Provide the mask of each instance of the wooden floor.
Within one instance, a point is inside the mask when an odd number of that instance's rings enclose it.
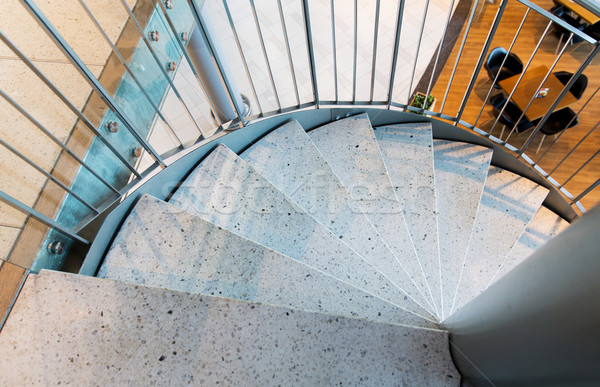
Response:
[[[16,294],[23,279],[26,274],[25,270],[15,265],[4,262],[0,268],[0,320],[3,318],[8,310],[13,299]]]
[[[459,62],[444,108],[443,113],[454,116],[457,114],[464,92],[467,87],[491,25],[498,9],[498,0],[492,5],[485,0],[485,6],[474,20]],[[555,144],[538,164],[547,172],[551,171],[567,154],[598,122],[600,115],[600,95],[596,95],[579,117],[579,125],[565,131]],[[526,64],[549,22],[542,16],[531,10],[512,51]],[[508,49],[526,12],[527,8],[516,0],[510,0],[491,45],[490,49],[501,46]],[[556,171],[553,176],[559,183],[563,183],[600,148],[600,128],[587,138],[578,149]],[[462,119],[470,123],[475,123],[491,85],[486,71],[483,67],[468,102]],[[576,197],[600,177],[600,157],[597,157],[564,187]],[[593,49],[589,44],[569,46],[553,71],[567,71],[574,72]],[[452,53],[432,92],[438,99],[436,110],[440,108],[465,30],[466,23]],[[550,67],[557,57],[554,53],[559,39],[554,33],[550,32],[543,41],[537,53],[532,60],[530,68],[542,65]],[[582,98],[570,107],[577,112],[600,85],[600,54],[583,73],[589,78],[589,84]],[[526,153],[536,162],[554,140],[552,136],[546,137],[538,154],[536,151],[543,135],[537,134]],[[488,132],[495,119],[491,106],[487,103],[477,125]],[[588,209],[600,201],[600,186],[582,200],[582,204]],[[530,131],[522,134],[511,136],[509,143],[518,148],[529,138]],[[553,5],[552,0],[536,0],[535,3],[548,11]],[[494,136],[498,136],[502,128],[500,124],[493,131]],[[500,91],[495,89],[491,95],[497,95]],[[508,137],[505,131],[503,139]]]

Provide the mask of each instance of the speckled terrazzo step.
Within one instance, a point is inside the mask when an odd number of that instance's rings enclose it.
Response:
[[[459,385],[459,376],[449,355],[447,333],[331,316],[228,299],[186,293],[64,273],[43,271],[29,277],[0,337],[0,350],[9,355],[0,357],[0,385],[156,385],[292,385],[349,385],[363,383],[375,385]]]
[[[434,319],[426,310],[419,306],[337,237],[266,180],[247,163],[226,147],[218,146],[188,178],[172,197],[169,202],[216,225],[306,264],[360,289],[425,318]]]
[[[435,328],[434,324],[348,285],[292,259],[211,224],[180,209],[147,195],[140,199],[119,232],[99,271],[98,276],[115,280],[195,293],[231,298],[334,315],[403,325]]]
[[[527,179],[496,167],[490,167],[475,221],[468,249],[460,278],[453,309],[457,310],[485,290],[512,247],[517,241],[541,205],[547,195],[548,190]]]
[[[443,289],[443,317],[449,317],[459,278],[466,253],[493,152],[489,149],[480,146],[458,142],[439,140],[434,140],[434,158],[436,191],[437,213],[442,283]]]
[[[250,163],[258,172],[310,214],[319,222],[337,236],[392,282],[398,286],[423,307],[427,307],[427,301],[418,291],[410,277],[385,243],[367,217],[363,214],[298,122],[294,120],[273,131],[243,153],[240,157]]]
[[[383,161],[367,115],[363,114],[333,122],[308,132],[309,136],[353,198],[357,202],[363,213],[367,216],[409,274],[421,293],[427,296],[430,306],[435,309],[427,283],[413,244],[400,206],[397,200]]]
[[[542,206],[537,212],[517,242],[513,247],[490,283],[493,283],[510,271],[544,244],[568,227],[569,223],[547,208]]]
[[[430,123],[408,123],[373,128],[374,134],[378,144],[391,182],[394,188],[399,203],[402,208],[407,225],[420,262],[426,275],[428,285],[431,291],[436,308],[440,313],[440,318],[443,309],[440,270],[440,259],[438,247],[438,229],[437,224],[434,175],[432,128]]]

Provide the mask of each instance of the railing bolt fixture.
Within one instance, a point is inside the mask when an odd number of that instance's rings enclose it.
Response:
[[[189,39],[189,34],[186,32],[182,32],[180,35],[181,40],[185,42],[187,42]]]
[[[112,133],[117,133],[119,129],[119,125],[118,122],[114,121],[110,121],[105,124],[105,125],[108,130]]]
[[[173,1],[171,0],[164,0],[164,4],[167,9],[172,9],[173,7]]]
[[[170,71],[175,71],[177,67],[176,63],[173,61],[167,63],[167,70]]]
[[[65,244],[62,242],[58,240],[54,240],[49,243],[47,247],[48,252],[53,255],[60,255],[64,253],[65,249]]]
[[[159,41],[159,37],[160,37],[159,31],[155,30],[154,31],[150,31],[148,34],[150,40],[153,41]]]
[[[136,147],[131,150],[131,156],[135,158],[139,158],[141,156],[142,152],[142,148],[140,147]]]

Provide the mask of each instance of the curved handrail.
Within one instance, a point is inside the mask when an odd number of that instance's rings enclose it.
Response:
[[[134,35],[144,43],[140,49],[150,50],[152,64],[159,64],[163,57],[186,63],[190,66],[199,91],[203,93],[216,122],[216,130],[208,136],[200,129],[200,135],[193,141],[185,143],[175,132],[185,129],[183,125],[172,127],[163,113],[157,115],[174,133],[178,140],[178,147],[166,152],[156,151],[156,145],[140,129],[140,124],[131,119],[131,107],[123,106],[115,96],[115,91],[111,89],[92,73],[68,41],[32,0],[23,0],[23,4],[37,22],[89,85],[115,118],[152,158],[155,163],[146,168],[141,167],[139,159],[134,169],[126,155],[108,139],[104,132],[109,114],[96,121],[90,119],[86,109],[74,105],[1,31],[0,37],[16,54],[79,119],[92,133],[92,138],[97,138],[108,146],[108,153],[118,158],[134,175],[130,180],[117,184],[98,173],[82,154],[73,151],[67,142],[54,141],[69,154],[75,155],[78,165],[89,170],[111,189],[110,195],[101,200],[88,204],[92,210],[89,215],[77,218],[77,224],[62,224],[45,215],[41,218],[34,208],[24,205],[17,207],[32,218],[44,221],[52,229],[57,230],[72,239],[85,238],[85,242],[94,240],[96,232],[111,209],[118,208],[121,201],[126,202],[141,192],[139,186],[145,187],[151,181],[159,181],[166,176],[181,173],[180,161],[202,153],[201,149],[208,149],[210,145],[220,141],[227,142],[247,136],[246,145],[250,144],[253,132],[291,117],[303,117],[309,113],[303,111],[309,109],[315,120],[332,120],[345,115],[367,110],[375,117],[394,117],[398,119],[426,120],[432,122],[444,138],[468,138],[469,142],[485,144],[496,149],[502,163],[551,189],[553,193],[551,206],[567,219],[572,219],[578,216],[575,209],[585,212],[580,200],[600,184],[600,178],[581,192],[571,195],[553,175],[540,167],[539,162],[543,156],[536,161],[527,152],[535,137],[550,118],[553,111],[578,78],[591,64],[600,50],[600,46],[596,40],[552,14],[527,0],[502,0],[482,44],[481,52],[473,61],[474,66],[468,74],[461,74],[457,69],[461,58],[457,56],[440,109],[427,110],[411,106],[408,100],[395,97],[394,91],[399,89],[402,79],[412,86],[422,44],[429,6],[428,1],[420,21],[421,28],[415,43],[417,50],[413,62],[408,66],[412,71],[410,78],[400,77],[397,68],[405,32],[403,28],[405,18],[412,17],[413,7],[405,6],[408,0],[398,0],[395,14],[391,15],[396,23],[389,32],[393,37],[391,65],[385,98],[373,99],[373,87],[377,71],[378,51],[382,44],[380,34],[383,28],[380,18],[387,16],[379,9],[382,5],[379,1],[375,2],[374,37],[369,30],[367,35],[374,39],[369,81],[370,91],[368,100],[357,99],[357,56],[358,39],[364,36],[358,33],[358,11],[355,2],[353,12],[353,35],[352,98],[346,101],[338,95],[338,65],[336,32],[339,33],[331,1],[330,22],[325,27],[332,35],[332,53],[334,62],[335,98],[331,100],[324,97],[322,80],[319,76],[318,66],[324,65],[316,49],[316,42],[321,44],[327,39],[315,32],[320,26],[314,24],[315,10],[310,8],[308,0],[302,0],[296,10],[303,16],[297,20],[286,19],[285,10],[293,5],[277,3],[281,35],[286,47],[280,53],[290,67],[296,99],[294,104],[282,105],[278,94],[270,55],[264,34],[268,33],[260,16],[260,10],[252,0],[249,5],[261,50],[254,52],[244,47],[240,30],[242,26],[236,23],[236,13],[228,6],[228,0],[222,0],[223,19],[233,33],[234,51],[228,51],[226,59],[219,51],[219,35],[207,24],[202,2],[190,0],[176,4],[189,9],[179,12],[187,12],[192,25],[189,33],[196,30],[194,39],[200,39],[206,47],[206,55],[211,57],[218,74],[216,81],[235,112],[235,116],[230,122],[222,122],[217,113],[219,107],[206,88],[207,79],[202,79],[185,49],[188,39],[176,28],[178,20],[167,6],[158,0],[142,0],[135,9],[130,9],[126,2],[122,1],[125,13],[132,21]],[[529,61],[529,66],[539,47],[546,42],[547,32],[555,25],[570,33],[569,40],[576,36],[592,47],[592,51],[587,54],[571,78],[537,124],[523,145],[519,148],[476,125],[485,106],[485,102],[474,125],[464,118],[465,108],[470,102],[481,68],[498,30],[503,28],[501,22],[510,2],[523,7],[525,16],[511,43],[511,50],[521,32],[523,25],[541,20],[547,24],[546,30],[538,41]],[[246,80],[250,85],[259,112],[250,116],[244,116],[233,95],[235,77],[228,70],[226,64],[230,57],[236,57],[242,61]],[[256,73],[250,66],[248,58],[255,53],[269,65],[269,80],[273,90],[265,94],[277,99],[277,108],[273,110],[263,110],[262,98]],[[165,88],[160,100],[155,103],[144,89],[144,94],[156,114],[165,101],[169,86],[174,91],[189,116],[193,115],[177,89],[174,79],[175,75],[161,67],[157,77],[164,81]],[[445,108],[446,97],[457,72],[461,76],[469,76],[467,85],[456,98],[460,106],[456,114],[449,114]],[[151,15],[139,16],[142,11],[149,12],[163,22],[162,36],[166,36],[171,55],[165,47],[156,45],[145,35]],[[311,97],[305,98],[299,95],[298,75],[300,74],[298,52],[293,46],[294,42],[306,50],[306,78],[310,83]],[[470,38],[469,33],[481,11],[482,1],[473,2],[458,52],[462,52]],[[138,88],[153,75],[137,73],[133,66],[125,66]],[[116,43],[110,45],[113,52],[123,64],[132,55],[122,55],[125,50]],[[0,95],[27,118],[28,112],[20,107],[7,93],[0,91]],[[449,22],[447,22],[435,60],[434,68],[438,66],[441,52]],[[92,12],[85,5],[85,0],[80,0],[92,20],[100,27]],[[16,203],[20,201],[3,194],[0,201]],[[566,44],[555,59],[554,64],[558,63],[567,50]],[[293,23],[301,29],[295,31],[296,41],[290,40]],[[452,1],[447,20],[452,20],[454,1]],[[71,191],[68,184],[61,183],[66,195]],[[404,115],[401,111],[423,114],[429,116]],[[430,78],[427,93],[432,89],[433,77]],[[179,59],[168,57],[178,52]],[[41,124],[37,127],[44,132],[48,132]],[[56,228],[46,218],[61,226]],[[198,127],[195,118],[191,117],[195,126]],[[550,69],[545,79],[552,74]],[[402,90],[407,91],[410,96],[413,90]],[[41,173],[48,174],[45,170],[40,169]],[[537,17],[527,17],[531,13]],[[577,115],[587,106],[587,102]]]

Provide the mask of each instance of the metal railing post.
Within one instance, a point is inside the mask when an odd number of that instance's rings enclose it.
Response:
[[[90,245],[91,242],[81,237],[62,225],[53,220],[34,209],[26,205],[2,191],[0,191],[0,201],[5,203],[19,211],[35,219],[41,223],[65,235],[70,238],[75,240],[85,245]]]
[[[121,4],[128,14],[131,20],[138,31],[142,40],[153,58],[163,77],[168,83],[189,117],[195,126],[198,132],[202,134],[200,127],[196,121],[190,110],[167,72],[165,64],[160,59],[153,48],[149,40],[129,6],[125,0],[121,0]]]
[[[450,77],[447,86],[442,102],[439,112],[442,113],[452,83],[455,75],[458,64],[461,58],[461,55],[465,45],[474,17],[478,5],[480,0],[474,0],[476,1],[472,4],[472,8],[463,37]]]
[[[430,3],[430,0],[426,0],[426,2],[419,34],[419,36],[415,56],[412,72],[410,78],[410,82],[408,90],[408,95],[407,99],[409,102],[412,95],[412,90],[416,68],[418,60],[425,26],[428,12]],[[422,108],[426,108],[427,103],[425,100]],[[425,98],[429,97],[427,94]]]
[[[526,21],[530,11],[528,7],[523,18],[507,51],[507,52],[502,61],[499,68],[502,69],[508,58],[515,44]],[[489,90],[483,102],[482,106],[478,115],[473,125],[476,127],[490,97],[493,90],[494,90],[494,86],[498,81],[501,71],[498,71],[496,75],[493,80]]]
[[[253,93],[255,99],[258,106],[259,115],[262,115],[263,111],[258,95],[256,91],[255,85],[250,72],[246,58],[245,54],[244,54],[240,40],[227,2],[226,0],[222,0],[222,3],[236,43],[245,71]]]
[[[281,0],[277,0],[278,9],[281,23],[282,27],[282,31],[286,48],[288,58],[288,62],[290,69],[297,104],[300,105],[300,100],[296,76],[291,51],[289,40],[288,32],[282,7]]]
[[[195,31],[199,32],[203,41],[209,53],[209,57],[214,60],[219,78],[224,85],[227,92],[227,98],[234,109],[240,124],[243,128],[246,124],[244,117],[244,112],[241,106],[238,105],[236,98],[239,98],[240,96],[233,82],[229,79],[229,75],[219,54],[215,43],[210,36],[210,32],[207,26],[207,24],[200,10],[197,6],[194,0],[187,0],[188,4],[196,22],[196,27]]]
[[[502,0],[495,17],[481,52],[474,71],[473,72],[460,106],[454,124],[456,126],[460,120],[468,102],[469,98],[482,67],[486,59],[486,55],[489,49],[496,32],[508,3],[508,0]],[[505,60],[508,56],[508,53],[505,58]]]
[[[135,75],[126,61],[96,19],[83,0],[79,0],[80,4],[94,24],[104,39],[111,48],[113,53],[120,61],[140,91],[144,96],[146,100],[151,106],[155,112],[168,128],[174,136],[182,149],[184,147],[183,143],[171,125],[154,102]]]
[[[53,41],[56,45],[67,57],[92,88],[96,91],[107,105],[127,128],[134,137],[152,156],[161,166],[166,167],[166,165],[158,153],[138,131],[131,120],[125,114],[108,92],[100,83],[83,62],[57,31],[56,29],[42,13],[40,9],[34,4],[32,0],[22,0],[25,5],[27,10],[34,16],[38,23]]]
[[[353,66],[352,87],[352,103],[355,103],[356,99],[356,91],[357,69],[357,52],[358,46],[357,48],[358,42],[358,0],[354,0],[354,4],[353,8],[354,10],[353,14],[354,18],[353,19],[354,27],[353,50]]]
[[[394,49],[392,58],[392,62],[390,78],[388,90],[387,105],[387,109],[389,110],[391,106],[393,97],[393,89],[395,78],[396,69],[399,50],[399,46],[401,34],[403,17],[404,10],[405,0],[400,0],[398,6],[398,14],[396,22],[396,28],[394,45]]]
[[[593,60],[600,50],[600,44],[597,44],[592,52],[588,56],[568,82],[555,100],[549,108],[545,115],[538,123],[533,131],[519,151],[517,153],[517,158],[521,156],[529,146],[536,134],[540,131],[544,124],[548,121],[549,117],[556,108],[562,99],[574,84],[575,82],[583,72],[589,65]]]
[[[543,41],[547,35],[553,22],[549,21],[547,25],[545,30],[535,47],[527,62],[519,76],[517,80],[515,85],[509,94],[506,100],[511,100],[514,94],[524,75],[528,69],[533,59],[540,47]],[[496,126],[505,110],[507,103],[501,109],[490,130],[489,133],[493,133],[492,132]]]
[[[336,102],[339,101],[338,84],[338,77],[337,54],[336,36],[335,19],[335,9],[334,0],[330,0],[331,18],[332,43],[332,51],[334,71],[333,75],[334,77],[334,88],[335,96],[334,98]]]
[[[310,67],[311,79],[313,91],[314,102],[318,110],[319,106],[319,96],[316,72],[315,58],[314,51],[310,18],[310,14],[308,0],[302,0],[302,6],[304,21],[304,25],[306,37],[307,45],[307,51],[309,59]]]
[[[43,133],[74,159],[107,187],[116,194],[120,195],[118,190],[104,179],[77,155],[39,122],[34,118],[2,90],[0,88],[0,94],[3,98],[26,118]]]
[[[600,186],[600,179],[598,179],[593,183],[586,189],[572,200],[569,204],[573,205],[578,202],[582,199],[590,192],[595,189],[599,184]]]
[[[372,62],[371,77],[370,92],[370,96],[369,100],[372,104],[373,100],[375,79],[376,63],[377,56],[378,38],[379,25],[380,11],[380,0],[377,0],[376,3],[375,19],[374,26],[374,36],[373,49]]]
[[[520,115],[508,136],[505,142],[507,142],[514,132],[517,130],[518,124],[521,120],[525,118],[527,112],[536,98],[539,92],[548,78],[552,73],[554,69],[569,45],[569,42],[572,40],[573,36],[571,33],[566,43],[561,50],[552,64],[550,68],[542,80],[526,106],[523,110]],[[561,97],[555,101],[559,102]]]
[[[255,5],[254,0],[249,0],[250,5],[259,39],[260,44],[265,62],[267,67],[267,70],[273,91],[278,110],[281,111],[281,105],[277,88],[275,83],[271,66],[267,51],[265,45],[261,27],[258,18]]]
[[[446,37],[448,26],[450,23],[452,17],[454,6],[456,0],[452,0],[449,9],[443,33],[439,45],[438,43],[438,48],[431,75],[425,95],[429,96],[432,88],[433,82],[441,53],[443,43]]]
[[[28,67],[55,95],[56,97],[60,99],[97,138],[105,145],[137,178],[141,178],[141,175],[116,149],[100,132],[78,108],[70,102],[70,101],[26,56],[0,31],[0,38]]]
[[[600,89],[600,87],[598,87],[585,103],[579,110],[569,123],[565,126],[568,128],[574,120],[578,118],[581,113],[597,93]],[[552,148],[565,132],[563,129],[556,137],[552,143],[541,155],[536,162],[538,165],[545,156],[548,152]],[[582,142],[595,128],[595,127],[581,140]],[[567,157],[571,154],[569,153],[566,157]],[[550,172],[550,176],[551,174],[554,172]]]
[[[62,190],[70,194],[86,207],[96,214],[100,214],[98,210],[84,199],[73,191],[63,183],[49,173],[33,161],[6,142],[0,138],[0,144],[7,149],[16,156],[22,160],[36,170],[42,174],[51,181],[58,185]]]
[[[197,82],[200,87],[205,98],[209,104],[211,112],[215,120],[217,121],[219,129],[222,129],[222,125],[223,123],[220,119],[215,106],[213,102],[209,96],[207,90],[196,69],[185,47],[180,38],[175,39],[183,56],[186,60],[189,66],[192,71]],[[159,0],[157,0],[157,4],[159,5],[164,16],[166,21],[174,35],[178,36],[178,31],[177,31],[173,22],[168,14],[167,10],[164,4]],[[201,136],[204,137],[204,136],[201,132]]]

